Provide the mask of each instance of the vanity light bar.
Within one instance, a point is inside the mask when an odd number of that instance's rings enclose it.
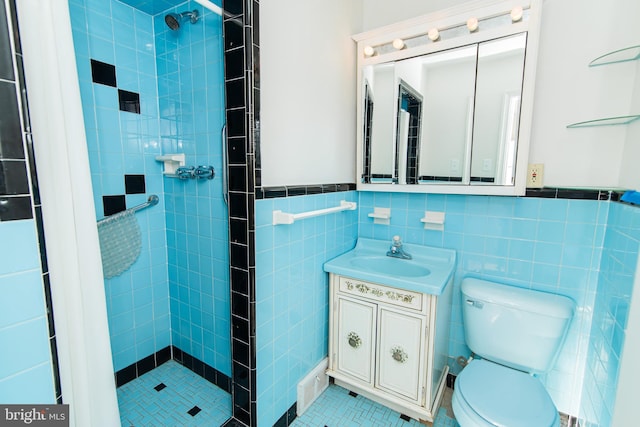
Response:
[[[368,58],[373,56],[397,51],[406,48],[421,46],[428,43],[439,42],[443,37],[446,39],[451,39],[479,31],[481,25],[484,30],[518,22],[528,19],[529,13],[529,8],[525,9],[521,6],[517,6],[510,11],[499,15],[495,15],[480,19],[473,17],[469,18],[465,23],[442,28],[431,27],[427,32],[403,39],[397,38],[392,41],[375,46],[369,45],[365,46],[363,50],[363,55]]]

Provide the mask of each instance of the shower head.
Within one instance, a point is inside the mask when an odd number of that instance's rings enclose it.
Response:
[[[165,16],[165,22],[170,29],[175,31],[179,29],[181,21],[185,18],[189,18],[189,20],[192,24],[196,23],[199,18],[199,14],[197,10],[189,11],[179,13],[170,13]]]

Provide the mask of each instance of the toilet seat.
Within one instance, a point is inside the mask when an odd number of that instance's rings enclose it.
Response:
[[[484,426],[525,427],[551,427],[559,426],[559,417],[558,412],[540,380],[526,373],[509,368],[484,360],[473,360],[456,378],[453,400],[453,409],[460,426]]]

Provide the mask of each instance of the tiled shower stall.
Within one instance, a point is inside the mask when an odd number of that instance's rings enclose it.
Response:
[[[99,218],[144,203],[151,194],[159,195],[160,203],[136,214],[142,230],[142,253],[132,267],[121,275],[105,280],[113,358],[119,384],[127,382],[173,356],[204,375],[204,371],[229,392],[231,372],[228,231],[227,208],[224,202],[221,175],[224,108],[222,41],[222,17],[192,1],[166,9],[153,9],[151,4],[136,8],[118,1],[71,0],[70,10],[83,107],[96,209]],[[160,154],[184,154],[186,166],[213,166],[218,175],[217,179],[179,179],[162,175],[164,163],[156,159]],[[197,10],[200,18],[194,23],[185,20],[177,31],[171,30],[163,21],[166,13]]]

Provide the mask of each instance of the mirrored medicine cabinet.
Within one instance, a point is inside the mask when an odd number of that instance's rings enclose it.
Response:
[[[525,189],[540,13],[538,0],[523,1],[477,1],[354,36],[358,46],[358,190],[463,194],[522,195]]]

